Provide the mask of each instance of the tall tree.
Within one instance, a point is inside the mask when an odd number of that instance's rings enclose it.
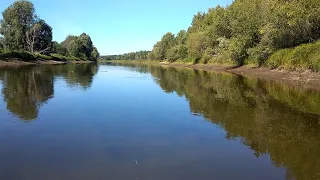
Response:
[[[68,54],[68,49],[64,47],[59,43],[55,41],[53,42],[52,43],[51,48],[51,52],[54,53],[59,54],[65,56],[69,55]]]
[[[100,55],[100,54],[95,46],[94,48],[93,46],[93,50],[91,54],[92,58],[92,60],[97,61]]]
[[[28,51],[32,52],[36,51],[41,53],[42,52],[49,51],[51,47],[52,35],[52,29],[44,20],[40,20],[34,24],[26,34],[26,40],[27,46],[26,46]]]
[[[3,19],[1,20],[0,33],[0,34],[4,36],[5,40],[5,47],[10,50],[26,50],[27,48],[26,38],[26,34],[32,26],[36,19],[36,16],[34,7],[32,3],[26,0],[19,0],[15,2],[10,6],[2,13]]]
[[[4,49],[4,38],[0,36],[0,51]]]
[[[85,55],[85,57],[89,59],[91,58],[91,54],[93,50],[93,44],[90,36],[85,33],[83,33],[78,37],[77,42],[78,43],[80,50],[79,48],[79,52],[84,55]]]
[[[71,49],[71,44],[76,40],[77,40],[78,37],[73,35],[68,35],[64,41],[62,42],[61,43],[62,47],[66,48],[68,51],[69,53]]]

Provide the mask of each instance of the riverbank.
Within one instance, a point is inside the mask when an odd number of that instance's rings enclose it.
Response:
[[[7,66],[14,66],[31,65],[53,65],[70,64],[81,64],[90,63],[94,63],[94,61],[64,61],[46,60],[41,60],[25,61],[14,59],[10,59],[12,60],[0,60],[0,67]]]
[[[149,61],[151,60],[144,61],[140,61],[121,60],[117,61],[105,61],[105,62],[125,64],[134,64],[157,65],[166,66],[179,67],[190,68],[210,71],[221,72],[226,72],[234,74],[246,76],[256,78],[263,80],[270,80],[288,84],[297,86],[301,86],[305,88],[320,89],[320,73],[316,72],[308,71],[294,71],[283,69],[273,69],[266,67],[243,66],[239,67],[225,66],[220,65],[204,64],[194,64],[176,63],[172,63],[164,62],[160,63],[156,61]]]
[[[31,61],[27,61],[29,62],[13,59],[11,60],[0,60],[0,66],[15,66],[28,65],[45,64],[51,65],[62,64],[67,64],[67,62],[57,61],[52,60],[48,60],[44,61],[45,60]]]
[[[173,64],[170,66],[180,66],[193,68],[197,69],[201,69],[215,71],[222,71],[245,76],[262,79],[263,80],[270,80],[293,85],[298,86],[302,86],[306,88],[319,89],[320,91],[320,73],[317,73],[309,71],[302,71],[302,72],[286,70],[282,69],[272,69],[264,67],[260,67],[244,66],[234,68],[234,67],[223,66],[205,65],[189,65],[191,66],[185,65]]]
[[[0,53],[0,66],[17,66],[22,65],[43,64],[52,64],[50,65],[58,64],[79,63],[93,63],[94,61],[82,59],[75,57],[69,56],[65,56],[58,54],[53,53],[51,54],[46,55],[37,53],[33,53],[25,51],[11,51],[13,52]]]

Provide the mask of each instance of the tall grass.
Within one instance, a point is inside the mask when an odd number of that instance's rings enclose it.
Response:
[[[38,60],[46,60],[65,61],[85,61],[85,59],[81,59],[76,57],[70,56],[65,56],[58,54],[54,54],[46,55],[38,53],[33,53],[25,51],[0,51],[0,60],[7,60],[5,61],[18,60],[28,62]]]
[[[316,72],[320,72],[320,41],[318,41],[314,43],[305,44],[298,46],[294,48],[278,50],[266,61],[266,66],[272,68],[282,68],[292,70],[311,70]]]

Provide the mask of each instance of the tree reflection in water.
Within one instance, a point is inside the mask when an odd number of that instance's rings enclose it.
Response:
[[[16,115],[21,119],[26,121],[36,119],[41,106],[54,96],[54,81],[56,77],[62,77],[70,87],[79,87],[85,90],[91,87],[94,75],[98,72],[98,66],[95,64],[83,64],[79,65],[73,64],[68,65],[48,66],[30,66],[8,67],[1,68],[0,77],[3,87],[2,91],[4,100],[6,102],[8,111]]]
[[[257,158],[268,154],[276,167],[283,167],[287,169],[287,179],[307,180],[316,179],[320,179],[320,126],[319,122],[320,118],[320,92],[315,90],[300,88],[302,87],[289,87],[279,83],[238,76],[226,73],[215,73],[206,71],[183,68],[154,66],[128,65],[128,68],[135,71],[144,71],[147,69],[152,75],[159,86],[167,93],[175,93],[186,98],[189,102],[190,110],[194,113],[203,115],[207,120],[218,125],[225,130],[227,139],[240,139],[244,145],[253,150]]]

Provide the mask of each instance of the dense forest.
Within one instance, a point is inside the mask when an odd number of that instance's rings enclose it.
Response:
[[[242,65],[246,63],[255,63],[259,65],[264,65],[270,56],[279,49],[290,48],[306,43],[310,43],[314,42],[320,38],[320,19],[318,15],[320,11],[320,4],[318,0],[295,0],[291,1],[277,0],[253,0],[235,0],[230,6],[224,7],[217,6],[204,13],[199,13],[193,18],[191,27],[186,31],[182,30],[176,36],[170,33],[165,34],[159,42],[155,44],[150,57],[151,59],[166,60],[173,62],[179,59],[194,62],[228,64]],[[320,70],[319,62],[319,58],[313,60],[316,62],[308,62],[313,70]],[[319,42],[316,49],[319,49]],[[284,53],[290,53],[289,50]],[[275,57],[272,58],[276,61]]]
[[[320,5],[319,0],[235,0],[230,6],[224,7],[219,6],[210,9],[205,13],[198,13],[193,17],[192,24],[187,31],[183,30],[176,35],[169,32],[164,35],[160,41],[155,44],[150,55],[150,59],[165,60],[172,62],[179,60],[196,63],[209,63],[241,65],[246,64],[267,65],[272,67],[287,66],[295,68],[309,68],[316,71],[320,71],[320,54],[319,54],[320,42],[315,43],[320,37]],[[301,48],[291,49],[285,49],[295,47],[306,43],[312,43]]]
[[[15,58],[26,60],[42,59],[47,60],[90,60],[95,61],[99,58],[99,53],[97,49],[93,44],[91,38],[88,34],[84,33],[79,36],[69,36],[61,43],[53,41],[52,27],[48,24],[36,14],[34,6],[29,0],[19,0],[16,1],[2,12],[2,16],[3,18],[0,23],[0,58],[6,59]]]
[[[102,59],[107,60],[147,60],[148,58],[148,54],[149,56],[150,51],[137,51],[139,52],[134,52],[128,53],[117,55],[111,55],[101,56]]]
[[[164,35],[159,42],[155,44],[152,51],[149,55],[148,59],[153,60],[185,63],[218,64],[240,66],[246,64],[276,68],[282,67],[294,70],[305,69],[309,69],[315,71],[320,71],[320,9],[320,4],[318,0],[234,0],[233,3],[225,7],[218,6],[214,8],[210,8],[206,13],[199,12],[193,17],[191,26],[186,30],[182,30],[176,34],[169,32]]]

